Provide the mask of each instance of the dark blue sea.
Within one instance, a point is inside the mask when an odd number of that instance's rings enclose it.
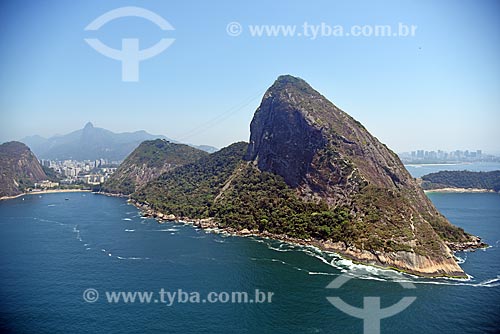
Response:
[[[423,279],[354,264],[331,254],[269,240],[228,236],[196,229],[192,226],[172,223],[159,224],[154,220],[141,217],[140,212],[123,199],[87,193],[62,193],[28,196],[0,202],[0,333],[349,333],[363,333],[363,321],[340,311],[328,301],[326,297],[340,297],[346,303],[358,308],[364,308],[364,297],[380,297],[380,308],[390,307],[404,297],[416,297],[415,301],[401,312],[380,321],[380,333],[500,333],[500,194],[433,194],[429,196],[442,213],[453,223],[483,238],[491,247],[485,250],[457,254],[464,270],[472,277],[468,280]],[[253,298],[256,289],[264,293],[273,293],[271,302],[236,303],[230,302],[202,302],[210,292],[228,297],[232,292],[246,292]],[[106,292],[153,292],[153,300],[140,302],[108,301]],[[159,298],[161,291],[189,293],[194,298],[190,302],[180,298],[170,305]],[[343,285],[336,289],[326,288],[328,284],[340,277],[348,277]],[[412,283],[415,288],[407,289],[400,282]]]

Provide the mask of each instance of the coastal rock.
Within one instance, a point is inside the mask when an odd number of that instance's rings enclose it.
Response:
[[[488,246],[488,245],[483,242],[482,241],[480,237],[476,236],[470,236],[469,240],[468,241],[460,242],[450,242],[452,241],[447,242],[448,247],[453,251],[465,251],[470,250],[474,251],[476,249],[484,248]]]
[[[242,235],[246,235],[251,234],[250,230],[249,230],[245,228],[240,231],[238,232]]]
[[[325,250],[339,253],[348,258],[354,261],[372,265],[383,268],[394,269],[408,273],[421,276],[436,277],[443,276],[460,278],[464,277],[464,272],[456,262],[451,252],[449,252],[444,256],[436,259],[428,256],[419,255],[414,252],[401,251],[395,252],[379,252],[362,250],[352,247],[346,248],[343,243],[339,243],[323,242],[319,247]]]

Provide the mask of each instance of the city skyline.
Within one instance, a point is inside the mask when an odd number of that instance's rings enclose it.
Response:
[[[433,150],[429,151],[425,150],[416,150],[409,152],[400,152],[398,154],[403,163],[421,162],[426,163],[432,163],[447,162],[451,163],[474,162],[500,162],[500,156],[486,152],[480,149],[476,150],[454,150],[450,151],[438,150]]]

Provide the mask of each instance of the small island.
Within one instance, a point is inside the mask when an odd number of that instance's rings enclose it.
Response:
[[[463,171],[439,171],[441,172],[431,173],[423,176],[418,180],[421,186],[425,191],[440,192],[500,192],[500,171],[481,172]]]

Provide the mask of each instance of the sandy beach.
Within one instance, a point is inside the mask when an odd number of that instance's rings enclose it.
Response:
[[[79,189],[52,189],[48,190],[45,190],[28,192],[13,196],[8,196],[0,197],[0,200],[5,200],[12,199],[24,196],[25,195],[36,195],[54,193],[59,193],[80,192],[91,192],[91,190]]]

